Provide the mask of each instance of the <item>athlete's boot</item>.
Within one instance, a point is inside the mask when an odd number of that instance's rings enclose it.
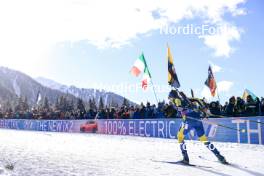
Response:
[[[225,157],[221,155],[219,151],[217,150],[213,144],[209,142],[206,142],[204,143],[209,150],[214,153],[214,154],[217,158],[219,161],[220,162],[223,164],[228,164],[228,163],[225,158]]]
[[[189,159],[187,151],[186,146],[184,142],[183,141],[180,145],[181,153],[182,151],[183,158],[182,162],[185,164],[189,164]]]

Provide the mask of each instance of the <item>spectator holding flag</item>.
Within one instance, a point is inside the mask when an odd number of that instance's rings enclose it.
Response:
[[[205,85],[210,89],[211,95],[214,97],[215,96],[217,87],[215,79],[212,71],[211,66],[209,66],[208,73],[208,77],[205,83]]]
[[[236,108],[236,99],[233,95],[229,100],[229,102],[227,106],[226,105],[225,114],[228,116],[235,116]]]
[[[246,104],[246,108],[245,112],[247,116],[252,116],[256,115],[256,110],[257,106],[256,108],[256,103],[252,97],[253,96],[249,95],[247,97]]]
[[[167,50],[168,66],[168,81],[169,85],[170,85],[176,89],[180,87],[180,85],[176,72],[174,67],[172,54],[171,54],[169,46],[167,46]]]

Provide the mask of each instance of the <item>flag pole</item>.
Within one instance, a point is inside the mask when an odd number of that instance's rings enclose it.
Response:
[[[155,89],[152,79],[153,78],[150,79],[152,86],[155,97],[155,98],[157,102],[157,106],[159,102],[160,101],[158,101]]]
[[[220,99],[219,93],[218,90],[218,86],[216,90],[217,91],[217,95],[219,103],[220,104],[221,104]],[[214,78],[215,80],[216,83],[216,78]]]
[[[158,106],[159,101],[158,101],[155,89],[152,79],[152,76],[150,76],[150,81],[152,85],[153,91],[157,104]],[[146,60],[144,57],[146,67],[147,67],[149,73],[149,68]],[[142,53],[143,55],[143,52]]]
[[[219,92],[218,91],[218,87],[217,90],[217,95],[219,103],[220,104],[221,104],[220,99]]]

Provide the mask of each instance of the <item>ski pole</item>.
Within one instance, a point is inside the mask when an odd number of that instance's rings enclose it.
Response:
[[[216,117],[227,118],[226,116],[218,115],[210,114],[206,114],[209,116],[215,117],[214,116]],[[264,123],[256,120],[251,120],[247,119],[248,121],[257,123],[262,124],[264,125]],[[238,119],[242,119],[240,118],[235,118]]]
[[[205,122],[206,123],[215,125],[225,128],[237,131],[244,133],[245,131],[245,129],[239,129],[232,127],[224,125],[214,122],[206,121],[194,118],[186,116],[186,118],[198,121]]]
[[[260,123],[258,124],[263,124],[264,126],[264,123],[256,120],[248,120],[251,122]]]
[[[220,124],[213,122],[205,121],[198,119],[186,116],[186,118],[187,118],[203,122],[216,125],[219,126],[230,129],[244,133],[245,131],[245,129],[239,129],[235,128]],[[177,93],[180,94],[184,101],[185,100],[191,108],[192,107],[193,107],[192,103],[188,97],[182,92],[179,92],[176,88]],[[210,114],[205,113],[208,115]]]

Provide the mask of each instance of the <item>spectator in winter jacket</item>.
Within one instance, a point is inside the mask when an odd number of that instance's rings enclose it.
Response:
[[[170,104],[165,106],[165,114],[167,118],[176,118],[177,116],[177,111],[171,101]]]
[[[235,116],[235,110],[236,100],[234,96],[232,96],[229,100],[229,102],[227,106],[226,105],[225,114],[228,116]]]
[[[237,96],[236,110],[236,115],[239,116],[243,116],[244,115],[245,107],[245,102],[242,98],[238,97]]]
[[[143,104],[142,102],[141,105],[140,112],[140,116],[143,120],[145,117],[146,109],[144,105]]]
[[[247,96],[246,107],[245,114],[248,116],[255,116],[257,114],[256,111],[256,103],[253,99],[251,95],[249,95]]]
[[[209,109],[212,114],[216,115],[220,115],[221,113],[221,108],[219,102],[211,102],[209,106]]]
[[[147,104],[145,114],[145,119],[149,119],[153,118],[153,113],[154,115],[153,109],[148,101]]]
[[[88,119],[94,119],[96,115],[96,113],[93,109],[89,109],[89,110],[86,115]]]
[[[115,118],[115,114],[116,112],[114,108],[110,108],[109,112],[108,113],[108,118],[110,119],[114,119]]]
[[[140,119],[141,118],[140,109],[138,107],[134,110],[136,111],[133,113],[133,119]]]
[[[261,110],[263,116],[264,114],[264,98],[262,96],[261,101]]]
[[[257,116],[261,116],[261,103],[258,97],[256,99],[256,114]]]

